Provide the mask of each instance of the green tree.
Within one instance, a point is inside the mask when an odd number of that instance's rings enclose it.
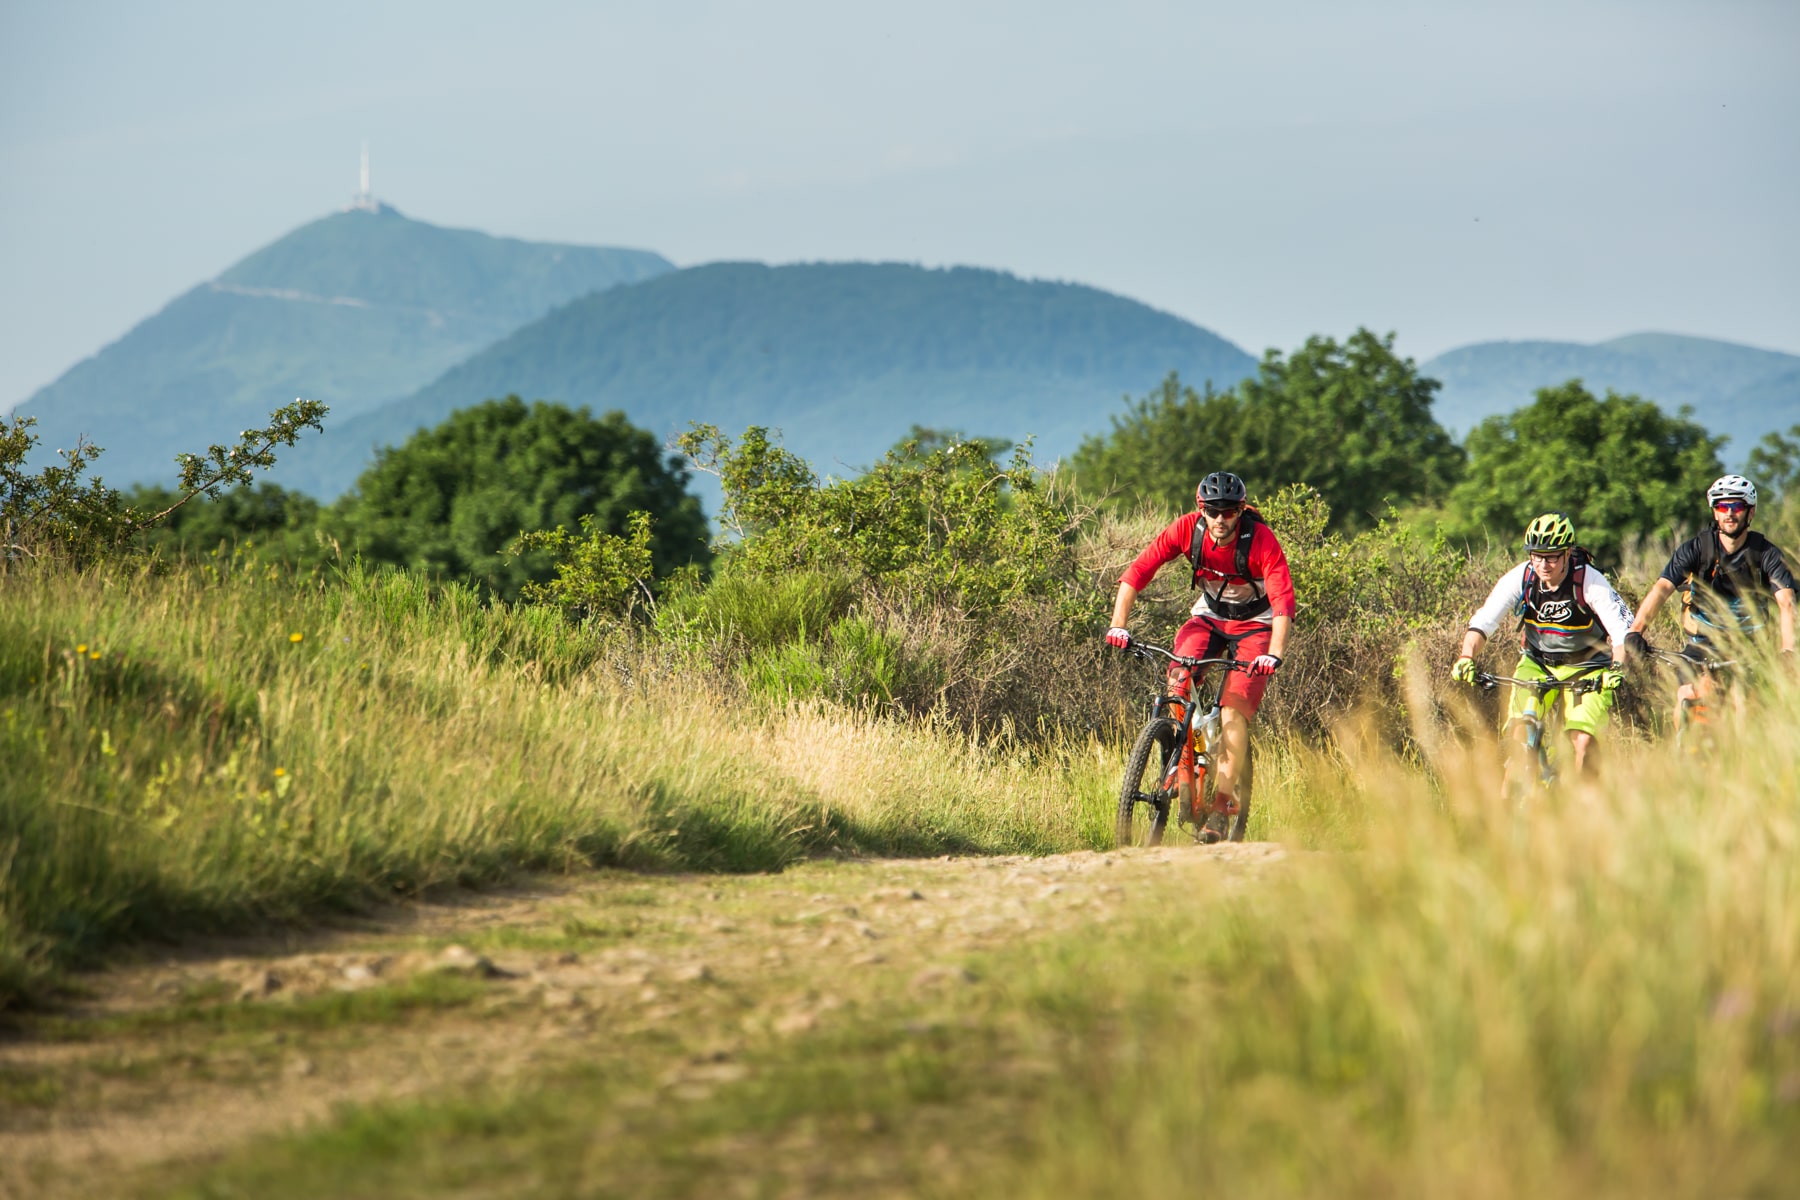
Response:
[[[1107,436],[1088,439],[1073,458],[1074,470],[1089,490],[1117,487],[1117,501],[1189,504],[1195,483],[1212,470],[1231,470],[1244,478],[1254,497],[1270,495],[1287,485],[1304,484],[1316,490],[1329,506],[1334,530],[1371,529],[1391,504],[1441,502],[1460,475],[1463,454],[1430,412],[1438,382],[1419,374],[1413,361],[1394,354],[1393,333],[1381,338],[1361,328],[1341,344],[1328,337],[1312,337],[1289,357],[1270,350],[1255,376],[1228,393],[1196,393],[1171,375],[1159,390],[1132,405]]]
[[[337,518],[348,540],[364,557],[454,578],[472,577],[503,598],[516,599],[527,582],[546,583],[553,577],[555,558],[546,548],[515,557],[503,553],[520,533],[565,528],[627,537],[633,511],[649,513],[655,522],[649,548],[657,575],[709,558],[706,523],[698,501],[685,487],[688,476],[680,456],[664,454],[652,434],[631,425],[620,411],[593,418],[587,410],[540,402],[528,405],[515,395],[458,411],[436,428],[418,432],[401,447],[384,449],[339,507]]]
[[[1071,459],[1071,467],[1082,488],[1092,494],[1110,493],[1109,502],[1120,507],[1135,507],[1147,503],[1160,507],[1188,507],[1200,477],[1229,463],[1241,475],[1248,464],[1242,450],[1243,402],[1233,393],[1217,393],[1208,381],[1203,394],[1183,385],[1172,371],[1153,392],[1135,401],[1127,399],[1127,412],[1113,418],[1109,434],[1087,437]],[[1260,480],[1254,486],[1259,495],[1264,489]]]
[[[330,557],[330,544],[318,536],[321,509],[316,499],[265,481],[255,487],[243,486],[179,508],[171,508],[179,496],[167,487],[139,486],[127,496],[127,506],[140,511],[172,510],[167,519],[142,534],[145,544],[171,554],[206,554],[222,547],[254,546],[259,556],[296,564],[324,561]]]
[[[1452,491],[1450,528],[1461,537],[1514,543],[1533,516],[1550,509],[1572,516],[1583,543],[1602,555],[1613,555],[1634,535],[1665,535],[1672,527],[1691,522],[1700,511],[1706,486],[1723,471],[1717,454],[1725,438],[1710,436],[1685,407],[1672,417],[1648,400],[1609,392],[1604,400],[1597,399],[1575,379],[1556,387],[1540,389],[1532,403],[1509,414],[1488,417],[1468,437],[1469,464],[1464,480]]]
[[[1766,434],[1748,455],[1747,470],[1758,486],[1761,506],[1772,507],[1792,497],[1800,486],[1800,423],[1789,428],[1786,433],[1772,432]]]

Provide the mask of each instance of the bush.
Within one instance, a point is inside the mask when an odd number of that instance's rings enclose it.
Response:
[[[881,699],[915,712],[934,711],[974,726],[1092,723],[1095,697],[1076,687],[1083,700],[1073,710],[1053,681],[1058,670],[1098,667],[1088,641],[1102,615],[1103,596],[1076,556],[1076,534],[1085,515],[1053,477],[1038,473],[1022,446],[1005,467],[992,461],[987,440],[902,445],[860,477],[822,482],[807,464],[753,426],[736,442],[702,425],[679,442],[698,468],[717,474],[725,488],[721,522],[740,539],[722,550],[724,566],[711,589],[680,608],[708,631],[756,631],[743,645],[758,647],[750,682],[756,691]]]
[[[205,454],[178,454],[179,480],[175,493],[157,493],[167,504],[139,509],[97,476],[83,478],[103,450],[84,441],[58,452],[62,464],[46,466],[33,475],[23,465],[39,440],[33,430],[35,418],[14,416],[0,431],[0,570],[18,560],[52,558],[87,561],[113,552],[170,519],[196,497],[218,498],[227,489],[250,483],[254,472],[274,466],[276,446],[292,446],[305,428],[320,429],[328,407],[315,401],[298,400],[274,411],[266,428],[244,430],[235,446],[211,445]]]
[[[729,567],[717,574],[706,588],[681,589],[660,602],[654,621],[657,632],[675,641],[699,638],[749,653],[818,638],[850,610],[856,596],[856,583],[847,573],[807,570],[785,575],[766,575]]]

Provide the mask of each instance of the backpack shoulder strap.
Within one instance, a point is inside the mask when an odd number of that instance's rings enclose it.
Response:
[[[1259,513],[1254,509],[1246,506],[1240,519],[1240,526],[1235,547],[1236,558],[1235,565],[1236,574],[1241,579],[1249,581],[1249,558],[1256,525],[1263,523]]]
[[[1690,581],[1696,579],[1710,585],[1716,577],[1721,556],[1721,547],[1717,528],[1707,529],[1700,537],[1699,554]]]

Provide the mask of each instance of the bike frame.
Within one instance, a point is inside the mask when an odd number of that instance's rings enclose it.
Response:
[[[1225,674],[1229,670],[1247,670],[1249,663],[1233,658],[1197,658],[1178,655],[1160,646],[1134,641],[1129,652],[1143,661],[1151,661],[1154,654],[1188,670],[1190,695],[1186,699],[1171,694],[1165,688],[1152,700],[1152,718],[1172,719],[1170,708],[1177,705],[1184,710],[1178,722],[1178,743],[1184,750],[1174,755],[1154,794],[1138,793],[1146,803],[1167,804],[1178,789],[1181,769],[1191,750],[1196,771],[1195,783],[1197,791],[1201,781],[1200,771],[1210,770],[1222,737],[1221,699]],[[1200,737],[1195,737],[1197,717]]]
[[[1703,676],[1712,678],[1716,694],[1721,700],[1726,695],[1733,672],[1750,670],[1748,664],[1739,660],[1719,659],[1694,659],[1682,654],[1649,647],[1649,657],[1674,668],[1678,675],[1687,674],[1693,682]],[[1678,697],[1675,712],[1675,740],[1678,748],[1684,748],[1689,725],[1710,726],[1709,706],[1703,698],[1686,699]]]

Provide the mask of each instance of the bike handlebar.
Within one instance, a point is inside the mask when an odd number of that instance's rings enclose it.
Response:
[[[1251,664],[1249,661],[1232,658],[1199,658],[1177,655],[1165,648],[1134,639],[1125,651],[1140,659],[1149,660],[1149,651],[1162,656],[1172,663],[1192,670],[1209,666],[1221,666],[1228,670],[1247,671]]]
[[[1600,690],[1603,686],[1601,681],[1590,677],[1580,676],[1561,679],[1546,679],[1530,680],[1478,672],[1474,684],[1485,691],[1494,690],[1499,684],[1509,684],[1544,693],[1570,687],[1580,695]]]
[[[1648,650],[1649,657],[1669,665],[1693,670],[1712,671],[1724,668],[1744,668],[1746,664],[1738,660],[1712,659],[1695,659],[1679,653],[1665,650],[1652,646]]]
[[[1503,683],[1526,688],[1542,696],[1563,688],[1571,688],[1578,696],[1602,690],[1603,682],[1594,675],[1611,667],[1611,662],[1587,663],[1578,671],[1568,676],[1537,679],[1524,679],[1477,671],[1473,685],[1490,692]]]

